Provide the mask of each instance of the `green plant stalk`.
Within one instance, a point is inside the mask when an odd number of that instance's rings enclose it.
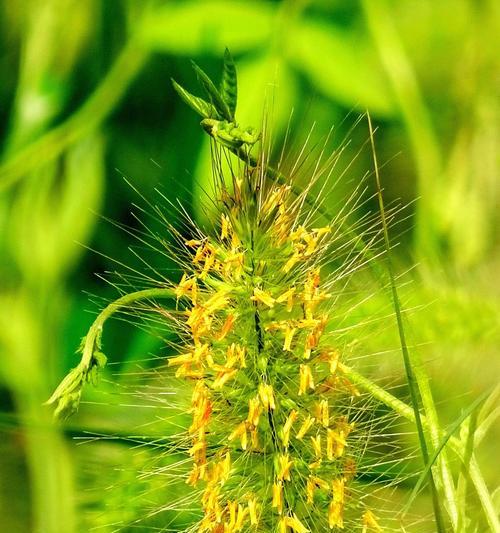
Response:
[[[413,366],[407,345],[402,317],[402,310],[396,286],[394,273],[390,251],[390,242],[381,186],[377,159],[374,141],[374,134],[371,119],[369,113],[367,115],[373,158],[377,194],[382,224],[385,246],[387,257],[387,266],[398,330],[408,385],[411,401],[415,416],[415,421],[424,465],[429,462],[429,454],[419,408],[419,401],[417,381],[413,370]],[[442,533],[446,532],[440,504],[439,497],[433,473],[431,470],[429,478],[437,530]]]
[[[418,480],[402,513],[404,515],[409,509],[411,505],[430,472],[432,467],[451,437],[460,427],[466,418],[470,416],[472,422],[469,431],[468,437],[465,448],[464,465],[469,461],[473,451],[473,439],[471,435],[473,436],[476,426],[477,414],[476,410],[481,403],[485,401],[491,391],[486,391],[476,399],[461,415],[451,426],[446,432],[439,445],[434,451],[425,468]],[[465,500],[460,507],[463,513],[465,510]]]
[[[87,101],[71,116],[64,122],[46,133],[38,139],[16,153],[0,166],[0,192],[10,187],[30,172],[59,156],[64,150],[98,126],[109,114],[123,95],[127,88],[144,64],[148,57],[148,52],[138,47],[133,39],[125,47],[104,79]]]
[[[128,306],[138,301],[156,298],[175,298],[174,290],[167,288],[151,288],[124,295],[111,303],[97,316],[84,339],[81,359],[77,366],[71,370],[61,382],[47,402],[48,405],[56,404],[55,416],[63,418],[69,416],[78,410],[82,389],[85,383],[91,381],[95,383],[99,369],[105,366],[106,358],[101,351],[101,340],[104,323],[115,313]]]
[[[415,412],[410,406],[403,402],[381,387],[349,367],[343,365],[339,367],[346,376],[356,385],[370,393],[374,397],[412,423],[416,422]],[[472,457],[468,465],[466,464],[471,479],[481,503],[485,516],[492,531],[496,533],[500,531],[500,522],[497,515],[494,504],[475,457]],[[463,443],[457,438],[452,436],[449,440],[449,445],[462,462],[465,458],[465,452]],[[423,426],[428,428],[430,423],[428,419],[425,415],[421,415],[421,421]]]
[[[478,413],[474,411],[469,420],[466,429],[465,444],[464,461],[459,476],[457,484],[457,498],[460,503],[459,508],[459,513],[457,527],[458,532],[466,532],[466,502],[468,478],[467,477],[467,467],[470,462],[474,448],[474,440],[477,427],[477,419]]]
[[[85,359],[88,364],[92,357],[90,347],[95,345],[96,339],[101,336],[104,324],[108,318],[121,309],[137,301],[154,298],[171,298],[175,296],[171,289],[162,288],[148,289],[122,296],[107,306],[98,316],[92,325],[86,338],[87,349]],[[345,365],[341,365],[341,370],[354,384],[359,386],[371,394],[377,399],[407,420],[415,423],[415,412],[411,407],[365,377]],[[500,531],[500,526],[491,497],[476,461],[473,457],[468,466],[469,474],[479,497],[486,517],[493,531]],[[457,455],[463,460],[464,454],[463,445],[457,438],[451,437],[449,441],[450,445]],[[425,416],[421,416],[421,423],[428,428],[429,422]],[[61,388],[62,382],[51,398],[55,397],[57,391]]]

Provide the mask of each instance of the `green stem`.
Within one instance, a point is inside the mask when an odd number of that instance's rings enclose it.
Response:
[[[101,340],[104,323],[114,314],[124,308],[138,301],[157,298],[175,298],[175,290],[168,288],[151,288],[124,295],[111,303],[99,314],[91,326],[84,340],[81,359],[78,365],[67,374],[46,403],[50,405],[55,404],[55,417],[65,417],[69,416],[78,410],[83,385],[90,381],[95,383],[98,370],[106,364],[106,358],[101,351]]]
[[[393,301],[401,347],[411,401],[415,417],[415,421],[417,429],[424,466],[429,462],[429,454],[419,408],[419,395],[418,388],[406,340],[404,327],[402,317],[402,309],[395,281],[395,276],[390,253],[390,242],[381,186],[377,159],[374,141],[374,135],[370,115],[367,114],[373,157],[377,194],[382,224],[385,246],[387,257],[387,264]],[[432,470],[429,475],[429,481],[432,497],[437,530],[443,533],[446,531],[441,509],[437,488]]]
[[[356,385],[370,393],[375,398],[412,423],[416,423],[415,412],[411,407],[394,396],[381,387],[351,368],[344,365],[339,365],[340,370]],[[470,476],[482,505],[485,515],[492,532],[500,532],[500,523],[490,494],[476,460],[473,456],[467,466]],[[465,454],[464,445],[455,437],[450,437],[449,442],[450,446],[459,458],[464,462]],[[425,415],[420,416],[423,427],[429,427],[429,421]]]
[[[124,94],[131,81],[135,77],[146,61],[148,54],[132,41],[127,44],[102,82],[81,108],[60,125],[54,128],[12,156],[0,166],[0,191],[5,190],[30,172],[59,156],[64,150],[98,126],[110,113]]]
[[[428,110],[421,92],[417,77],[405,50],[390,13],[390,9],[386,0],[363,0],[362,5],[367,23],[370,30],[382,64],[392,88],[403,118],[414,154],[418,176],[418,190],[419,200],[417,204],[415,231],[415,247],[419,259],[424,259],[428,262],[438,258],[439,246],[435,198],[439,196],[442,167],[440,148]]]

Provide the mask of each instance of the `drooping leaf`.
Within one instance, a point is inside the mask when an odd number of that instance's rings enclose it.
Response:
[[[230,122],[232,121],[231,113],[228,106],[219,91],[206,73],[194,62],[191,63],[198,77],[213,105],[216,109],[219,116]]]
[[[234,121],[234,116],[236,111],[237,101],[237,76],[235,64],[231,54],[226,47],[224,55],[223,73],[220,90],[221,95],[228,107],[231,114],[231,120]]]
[[[216,108],[211,103],[193,95],[179,85],[176,81],[172,79],[172,83],[174,88],[179,95],[185,102],[188,105],[201,116],[204,118],[221,118]]]

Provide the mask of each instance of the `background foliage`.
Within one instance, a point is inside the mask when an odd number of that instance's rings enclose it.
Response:
[[[80,504],[89,497],[87,486],[125,459],[126,447],[103,444],[84,456],[72,438],[86,431],[129,431],[136,415],[101,406],[83,411],[64,428],[51,424],[51,412],[42,405],[57,382],[75,362],[74,351],[100,305],[89,303],[88,293],[110,300],[117,290],[99,277],[121,263],[140,268],[142,259],[128,250],[131,236],[104,218],[137,227],[129,208],[139,197],[123,176],[149,200],[157,187],[171,199],[178,198],[201,223],[206,216],[200,207],[210,176],[209,144],[194,115],[172,91],[170,76],[195,88],[188,58],[194,59],[211,74],[219,73],[222,51],[228,45],[236,59],[240,77],[239,121],[244,125],[259,125],[265,105],[271,110],[273,133],[279,145],[293,108],[298,139],[315,120],[314,140],[326,134],[332,124],[339,127],[332,144],[337,146],[357,115],[368,109],[378,126],[377,145],[387,199],[408,205],[396,254],[402,271],[417,261],[410,288],[402,287],[409,304],[420,308],[411,319],[412,340],[428,363],[444,426],[459,416],[460,410],[496,381],[499,371],[500,162],[498,149],[500,138],[500,4],[493,0],[462,0],[258,1],[184,1],[10,0],[0,3],[0,467],[0,524],[5,531],[73,532],[87,530],[89,517],[81,517]],[[109,355],[125,369],[136,359],[160,348],[160,341],[119,323],[111,326],[106,339]],[[345,158],[350,161],[362,147],[346,177],[355,181],[371,168],[365,122],[351,130]],[[133,516],[135,499],[125,500],[141,488],[129,479],[112,480],[124,490],[108,492],[117,517],[91,518],[109,523]],[[477,452],[491,491],[497,487],[495,449],[500,430],[494,427]],[[391,361],[382,361],[378,373],[400,372]],[[162,269],[172,268],[166,258],[151,257]],[[388,332],[386,342],[394,346],[395,333]]]

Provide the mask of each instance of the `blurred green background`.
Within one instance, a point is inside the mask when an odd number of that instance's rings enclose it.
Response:
[[[331,145],[335,148],[349,131],[344,160],[356,158],[346,175],[345,191],[372,167],[366,122],[348,128],[367,108],[379,129],[376,140],[386,198],[406,205],[398,230],[400,243],[395,252],[401,273],[417,262],[410,286],[402,289],[408,304],[416,308],[410,330],[428,364],[443,423],[448,425],[472,399],[499,379],[500,246],[500,3],[495,0],[310,0],[284,1],[2,0],[0,9],[0,530],[14,532],[71,533],[114,522],[126,524],[142,512],[140,500],[134,497],[134,478],[130,471],[111,481],[119,462],[130,461],[126,445],[78,446],[73,437],[92,431],[133,433],[145,416],[86,405],[65,427],[52,425],[50,409],[42,405],[63,375],[76,361],[75,350],[102,302],[117,296],[116,288],[101,279],[108,272],[142,267],[141,256],[166,273],[174,264],[150,251],[130,252],[131,236],[117,226],[124,224],[140,230],[139,222],[131,215],[131,203],[143,204],[134,188],[155,205],[157,188],[173,201],[178,197],[191,215],[203,223],[202,198],[210,180],[210,148],[196,117],[173,92],[169,77],[196,91],[190,58],[217,78],[225,45],[231,49],[239,69],[239,122],[259,126],[265,104],[271,110],[274,140],[279,146],[293,108],[297,137],[302,140],[315,120],[313,141],[326,135],[332,124],[339,126]],[[111,325],[105,339],[108,355],[123,366],[112,366],[107,377],[149,353],[160,353],[166,333],[155,337],[117,322]],[[500,430],[494,427],[477,452],[491,492],[498,485],[497,446]],[[90,489],[97,481],[113,487],[96,497]],[[104,500],[114,512],[103,517],[96,509]],[[391,363],[382,362],[378,373],[392,372]],[[100,389],[112,388],[105,378]]]

